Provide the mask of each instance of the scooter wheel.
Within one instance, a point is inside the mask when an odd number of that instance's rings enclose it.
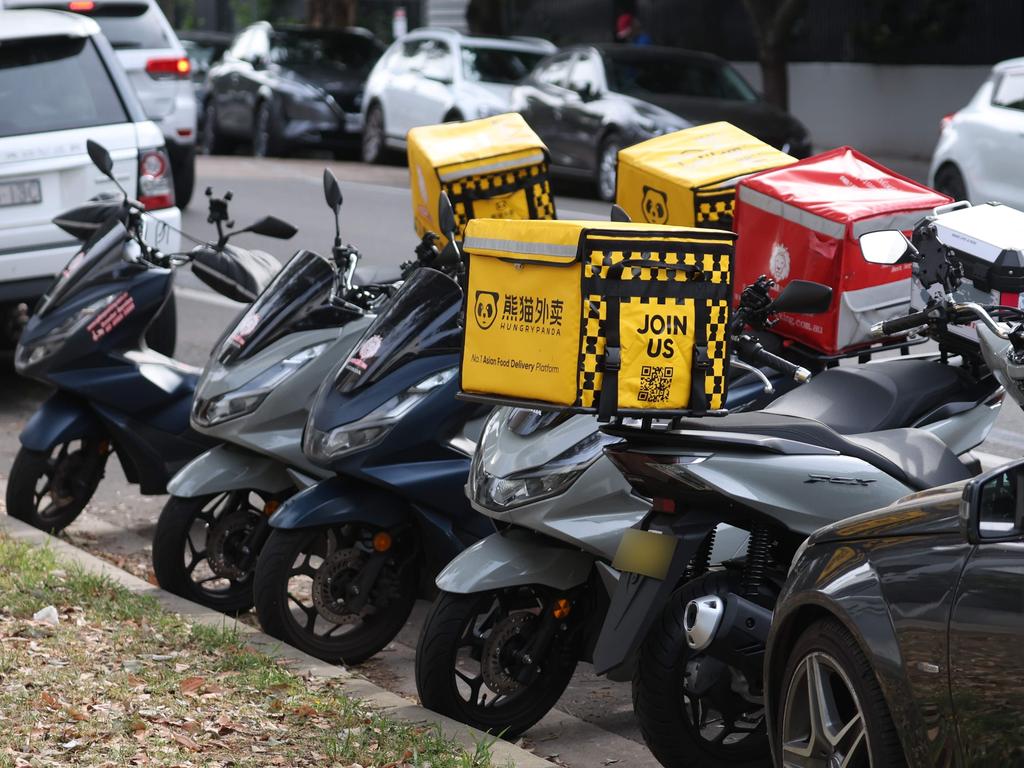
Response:
[[[215,610],[230,614],[248,611],[253,606],[252,575],[256,555],[250,555],[242,548],[258,547],[259,541],[252,541],[261,521],[261,510],[252,504],[247,492],[233,492],[189,498],[171,496],[158,519],[153,542],[153,567],[158,584],[166,590]]]
[[[542,595],[532,588],[524,587],[465,595],[443,592],[436,599],[423,627],[416,654],[415,669],[418,696],[425,707],[477,728],[513,740],[543,718],[556,703],[571,680],[579,657],[572,635],[562,631],[557,632],[544,659],[535,660],[537,670],[528,682],[522,682],[521,673],[525,672],[519,651],[525,647],[539,623],[545,603]]]
[[[103,475],[109,449],[106,441],[76,439],[57,445],[48,452],[34,451],[21,446],[11,467],[6,496],[7,514],[42,530],[55,533],[64,529],[76,519],[92,497]]]
[[[347,524],[338,526],[272,531],[258,559],[254,584],[255,608],[261,625],[267,633],[316,657],[332,663],[358,664],[380,651],[395,637],[408,620],[418,592],[418,558],[411,544],[397,537],[385,553],[374,552],[372,541],[379,529],[366,524]],[[372,557],[383,557],[384,562],[367,595],[360,594],[359,579]]]
[[[768,768],[772,765],[766,727],[764,705],[737,692],[736,682],[728,665],[710,659],[712,672],[718,667],[718,680],[702,680],[703,695],[696,695],[687,687],[696,675],[707,677],[707,657],[694,653],[687,644],[684,627],[685,610],[689,601],[711,594],[722,594],[739,589],[739,577],[727,571],[716,571],[686,583],[675,592],[647,636],[640,652],[633,682],[633,703],[644,740],[658,761],[669,768]]]

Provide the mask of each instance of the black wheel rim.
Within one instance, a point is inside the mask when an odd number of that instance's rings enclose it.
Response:
[[[231,492],[217,495],[203,503],[197,510],[183,542],[183,552],[185,572],[193,588],[211,598],[224,597],[249,587],[255,562],[255,553],[245,551],[243,547],[252,546],[251,535],[259,521],[262,511],[263,501],[258,495],[245,492]]]
[[[39,519],[46,523],[57,523],[72,511],[77,514],[89,500],[98,482],[105,457],[105,452],[101,444],[93,441],[73,440],[58,445],[53,448],[42,466],[33,486],[33,508]]]
[[[813,652],[802,658],[789,682],[784,700],[785,707],[782,713],[782,760],[784,768],[808,768],[820,766],[827,768],[873,768],[864,712],[848,676],[837,661],[823,652]]]

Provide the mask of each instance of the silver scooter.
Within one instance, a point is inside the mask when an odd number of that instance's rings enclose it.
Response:
[[[156,577],[161,587],[214,609],[234,613],[252,608],[252,570],[269,531],[268,518],[292,493],[332,475],[306,460],[300,445],[310,403],[327,375],[348,353],[399,284],[352,285],[360,253],[341,241],[339,217],[343,197],[335,176],[325,169],[324,188],[328,207],[334,212],[336,231],[331,260],[307,250],[297,252],[246,313],[222,336],[206,366],[196,390],[191,420],[194,429],[221,442],[182,468],[167,485],[171,496],[160,516],[154,536],[153,563]],[[416,249],[422,260],[430,261],[428,253]],[[406,273],[419,262],[402,264]],[[433,241],[425,237],[428,252]]]
[[[602,453],[622,438],[599,431],[593,417],[544,415],[505,408],[496,410],[486,426],[473,465],[468,492],[478,510],[500,522],[502,530],[466,550],[437,577],[441,593],[425,625],[417,652],[417,687],[425,705],[475,726],[516,735],[540,719],[557,700],[579,660],[593,661],[596,640],[620,574],[613,565],[625,532],[640,525],[651,512],[650,494],[635,491]],[[991,377],[980,383],[957,368],[915,356],[827,370],[749,418],[805,416],[819,421],[836,433],[881,432],[913,425],[952,454],[965,454],[985,438],[998,413],[1003,391]],[[888,501],[904,487],[890,479],[871,482],[854,498],[840,494],[845,473],[835,472],[806,485],[824,499],[813,513],[794,523],[798,529],[837,519]],[[711,537],[700,557],[709,564],[745,557],[748,546],[745,528],[719,529],[719,537]],[[737,481],[756,470],[754,461],[728,467]],[[666,481],[686,484],[683,472],[665,469]],[[630,663],[617,670],[614,679],[628,679],[633,669]],[[718,419],[705,419],[711,429]],[[805,456],[796,463],[809,467]]]

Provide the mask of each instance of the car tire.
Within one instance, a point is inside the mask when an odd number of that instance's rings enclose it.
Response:
[[[188,206],[193,193],[195,178],[195,148],[191,147],[179,154],[176,163],[173,154],[171,164],[175,195],[175,203],[178,208],[183,210]]]
[[[873,768],[904,766],[906,762],[897,730],[873,668],[852,633],[837,619],[830,617],[816,621],[797,639],[786,666],[774,719],[776,764],[786,766],[785,755],[811,752],[823,764],[847,764],[850,757],[856,758],[848,763]],[[827,706],[830,724],[842,717],[844,725],[838,731],[850,730],[833,746],[826,734],[817,734],[812,722],[820,722],[820,708],[816,714],[811,708]],[[818,694],[816,703],[809,700],[812,683]],[[842,758],[844,744],[846,760]],[[854,723],[859,718],[860,728]]]
[[[599,199],[605,201],[614,201],[616,193],[617,158],[619,151],[622,147],[622,141],[616,132],[611,132],[605,136],[600,145],[595,172],[595,186]]]
[[[252,133],[252,153],[254,157],[272,157],[284,155],[286,150],[285,144],[280,134],[280,129],[272,102],[265,100],[259,103],[254,117]]]
[[[368,110],[362,134],[361,147],[361,155],[363,163],[372,164],[378,164],[383,162],[386,154],[386,136],[383,109],[377,104],[373,104]]]
[[[154,319],[147,330],[145,336],[147,345],[153,350],[169,357],[173,357],[175,351],[177,326],[176,311],[176,301],[173,292],[168,298],[164,306]]]
[[[223,135],[218,125],[217,110],[213,101],[209,100],[206,105],[204,111],[205,116],[202,127],[200,145],[200,151],[204,154],[210,155],[219,154],[230,154],[235,149],[234,143]]]
[[[934,181],[934,186],[937,191],[950,197],[955,201],[968,199],[966,184],[960,171],[954,163],[946,163],[937,170]]]
[[[452,109],[445,115],[442,121],[443,123],[460,122],[465,119],[460,112],[456,109]]]

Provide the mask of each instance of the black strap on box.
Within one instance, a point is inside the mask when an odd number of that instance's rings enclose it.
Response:
[[[616,299],[606,300],[605,343],[605,349],[602,366],[603,375],[598,404],[598,421],[607,422],[616,414],[618,402],[618,383],[621,366],[620,313],[620,300]]]

